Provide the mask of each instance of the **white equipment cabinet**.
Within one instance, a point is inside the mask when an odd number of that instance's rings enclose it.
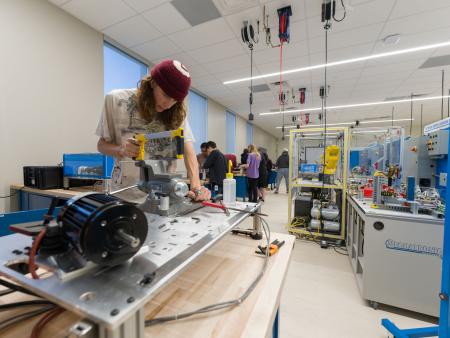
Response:
[[[439,298],[441,274],[444,220],[426,215],[417,215],[401,212],[370,208],[371,200],[359,200],[347,194],[346,220],[347,228],[346,243],[352,268],[362,297],[370,302],[371,306],[375,308],[381,303],[437,317],[439,316]]]

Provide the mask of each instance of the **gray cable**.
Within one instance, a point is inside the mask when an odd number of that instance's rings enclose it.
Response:
[[[156,318],[145,321],[145,326],[150,326],[162,323],[186,318],[195,315],[208,312],[215,311],[222,309],[228,308],[239,305],[246,300],[246,299],[256,287],[259,282],[263,276],[266,270],[268,262],[269,255],[270,239],[270,227],[266,221],[261,217],[257,215],[253,217],[258,217],[262,223],[262,228],[266,237],[267,243],[267,248],[265,257],[263,265],[258,275],[257,276],[242,295],[236,299],[206,306],[193,311],[175,315]]]
[[[50,306],[46,307],[31,311],[23,313],[17,315],[0,322],[0,330],[2,330],[6,328],[23,320],[25,320],[36,316],[55,308],[54,306]]]

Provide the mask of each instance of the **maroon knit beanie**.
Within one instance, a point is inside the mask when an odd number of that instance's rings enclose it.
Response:
[[[190,74],[186,67],[178,61],[174,60],[164,60],[158,64],[153,67],[151,71],[151,76],[166,94],[170,97],[180,102],[187,96],[188,92],[191,82]]]

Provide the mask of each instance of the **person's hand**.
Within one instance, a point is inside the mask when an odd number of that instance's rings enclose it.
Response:
[[[133,158],[138,156],[139,152],[140,144],[139,146],[139,142],[132,138],[128,138],[126,143],[121,145],[119,152],[119,156],[122,157],[126,157]]]
[[[210,200],[211,196],[211,192],[205,187],[204,186],[200,186],[192,189],[188,192],[187,196],[193,200],[196,201],[205,201]]]

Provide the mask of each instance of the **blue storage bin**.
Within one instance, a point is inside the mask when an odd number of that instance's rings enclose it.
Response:
[[[109,179],[111,176],[114,164],[114,158],[100,153],[81,153],[79,154],[63,154],[63,164],[64,168],[63,172],[65,177],[74,177],[96,179]]]
[[[306,173],[317,173],[318,171],[318,165],[316,164],[301,164],[300,169],[301,172]]]

